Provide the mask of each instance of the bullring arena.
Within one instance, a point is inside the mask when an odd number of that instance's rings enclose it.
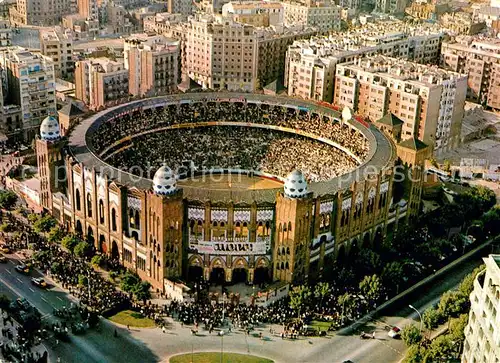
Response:
[[[82,121],[67,138],[59,137],[57,126],[44,121],[41,139],[36,142],[42,181],[42,204],[67,227],[94,243],[96,249],[117,259],[126,267],[134,270],[158,290],[164,290],[164,279],[205,280],[222,283],[285,281],[294,282],[321,275],[337,260],[347,260],[361,248],[381,244],[385,232],[406,215],[406,205],[391,205],[396,148],[392,140],[373,125],[361,123],[331,108],[290,98],[251,94],[203,93],[181,94],[135,101],[104,110]],[[54,171],[57,165],[65,170],[66,182]]]

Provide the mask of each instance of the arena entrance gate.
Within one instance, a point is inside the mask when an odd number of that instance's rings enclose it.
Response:
[[[254,272],[254,284],[259,285],[261,285],[269,281],[269,271],[268,267],[264,266],[260,267],[257,267]]]
[[[224,268],[220,267],[214,267],[211,272],[210,275],[210,282],[220,285],[224,283],[225,281],[225,272]]]
[[[236,284],[237,283],[246,283],[247,281],[247,270],[244,268],[235,268],[232,273],[232,283]]]
[[[203,268],[200,266],[189,266],[188,271],[188,280],[191,281],[200,281],[203,277]]]
[[[114,260],[119,260],[119,250],[116,241],[113,240],[112,244],[111,253],[111,258]]]

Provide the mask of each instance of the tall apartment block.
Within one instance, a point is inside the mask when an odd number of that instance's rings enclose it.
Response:
[[[11,46],[12,30],[9,19],[0,19],[0,47],[6,47]]]
[[[407,0],[376,0],[375,5],[375,11],[381,13],[400,14],[404,14],[406,6],[407,6]]]
[[[295,0],[283,0],[284,14],[284,24],[292,26],[296,25],[300,25],[318,28],[321,31],[325,31],[340,30],[341,24],[341,6],[336,5],[334,1],[326,0],[312,1],[314,0],[305,0],[301,1]]]
[[[465,36],[463,37],[456,37],[454,41],[446,42],[442,43],[441,56],[441,66],[456,72],[465,73],[469,74],[467,96],[470,100],[495,109],[500,109],[500,42],[498,39],[488,38],[484,39]]]
[[[478,274],[474,283],[474,289],[470,296],[471,308],[469,314],[469,320],[464,332],[465,338],[463,354],[461,359],[462,363],[487,362],[496,362],[500,361],[500,255],[490,255],[486,258],[482,258],[487,268]]]
[[[56,25],[60,23],[64,15],[75,13],[77,8],[76,0],[17,0],[16,6],[10,9],[11,18],[15,23],[32,25],[45,26]]]
[[[403,121],[401,139],[408,139],[413,137],[417,138],[433,148],[436,154],[455,148],[459,145],[466,94],[467,82],[467,76],[454,72],[448,71],[432,66],[423,65],[406,61],[401,59],[382,56],[367,58],[361,58],[355,61],[337,65],[334,98],[334,104],[342,107],[347,106],[359,114],[373,121],[377,121],[387,114],[392,114]]]
[[[74,73],[73,46],[73,40],[72,33],[70,30],[59,27],[49,28],[51,29],[46,28],[39,31],[40,44],[42,54],[51,58],[54,63],[54,71],[56,77],[65,79],[72,78]]]
[[[96,58],[76,62],[75,71],[75,85],[76,97],[84,102],[90,109],[97,110],[109,105],[115,104],[128,98],[129,82],[129,72],[125,67],[123,62],[115,61],[105,58]]]
[[[168,93],[176,90],[180,80],[181,65],[180,62],[180,48],[179,41],[169,39],[161,35],[151,36],[143,35],[135,35],[125,39],[124,44],[125,66],[129,71],[129,92],[131,95],[150,96]]]
[[[57,114],[56,105],[55,89],[54,66],[51,59],[39,53],[35,53],[27,51],[23,48],[13,47],[0,54],[0,62],[4,68],[7,94],[5,98],[5,104],[16,105],[20,107],[22,117],[21,121],[22,125],[20,130],[15,130],[26,140],[32,140],[38,132],[42,120],[48,116],[53,116]]]
[[[194,9],[192,0],[167,0],[167,9],[169,13],[174,14],[190,15],[192,14]]]
[[[87,19],[99,20],[99,6],[105,1],[101,0],[77,0],[78,4],[78,13]]]
[[[179,25],[186,34],[180,36],[184,39],[183,54],[183,74],[185,74],[205,88],[234,90],[253,91],[275,80],[283,74],[284,61],[287,48],[295,40],[311,36],[318,32],[313,28],[294,27],[283,27],[279,29],[269,28],[259,28],[235,22],[229,19],[207,15],[199,15],[186,25]]]
[[[305,40],[295,41],[288,49],[285,62],[285,85],[288,89],[288,95],[319,101],[332,102],[334,88],[336,64],[351,61],[360,56],[374,56],[378,54],[401,58],[425,64],[434,64],[438,62],[443,35],[436,26],[430,25],[409,26],[401,21],[391,21],[378,23],[369,23],[348,33],[333,33],[328,36],[318,36]]]
[[[247,1],[243,2],[239,1],[233,1],[222,6],[222,16],[225,18],[231,18],[233,21],[259,27],[275,26],[282,25],[284,20],[284,12],[283,3],[275,1],[268,1],[264,2],[260,1]]]

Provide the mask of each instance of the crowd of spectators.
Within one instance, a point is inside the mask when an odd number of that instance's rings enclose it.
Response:
[[[234,127],[221,127],[221,131],[212,131],[213,127],[193,131],[179,130],[172,132],[137,136],[137,134],[181,124],[219,121],[261,124],[277,126],[307,133],[313,136],[328,139],[351,151],[359,160],[364,160],[368,154],[368,141],[361,133],[350,126],[317,113],[277,106],[246,104],[239,102],[209,102],[174,105],[136,111],[114,117],[100,125],[93,133],[89,141],[91,147],[103,156],[118,155],[112,162],[115,166],[133,166],[143,168],[145,159],[154,168],[158,167],[172,155],[168,150],[182,150],[187,149],[188,153],[182,156],[180,151],[173,154],[172,162],[176,164],[191,157],[198,168],[212,169],[217,166],[225,168],[247,165],[249,169],[267,172],[284,177],[293,169],[301,169],[312,181],[323,180],[342,174],[356,165],[356,161],[340,150],[318,141],[289,133],[281,133],[255,128],[245,132]],[[126,145],[135,153],[145,155],[141,159],[143,163],[135,164],[128,161],[130,155],[119,155]],[[271,170],[267,160],[273,157]],[[130,135],[139,137],[134,139],[131,146]],[[114,144],[127,137],[123,143]],[[240,134],[244,134],[244,139],[239,139]],[[260,164],[262,155],[265,163]],[[166,161],[171,168],[175,166]],[[190,156],[189,152],[199,155]],[[308,161],[304,166],[303,159]]]

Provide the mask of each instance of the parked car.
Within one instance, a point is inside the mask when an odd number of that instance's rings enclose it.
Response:
[[[27,265],[23,264],[20,264],[15,267],[15,269],[16,271],[24,274],[29,274],[30,270],[30,269]]]
[[[399,327],[395,326],[391,328],[388,333],[388,336],[394,339],[396,339],[400,337],[401,333],[401,329]]]
[[[32,278],[31,281],[35,286],[43,288],[47,287],[47,283],[45,282],[43,278]]]

